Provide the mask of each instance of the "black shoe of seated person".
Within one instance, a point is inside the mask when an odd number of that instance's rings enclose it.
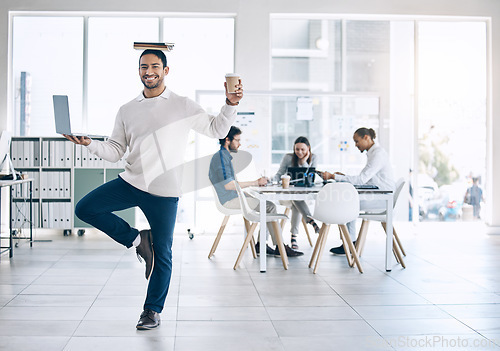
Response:
[[[266,254],[269,255],[274,255],[274,249],[273,249],[266,244]],[[260,242],[257,242],[255,245],[256,254],[259,256],[260,254]]]
[[[140,318],[136,326],[137,329],[142,330],[146,330],[153,329],[157,327],[161,324],[160,315],[159,313],[154,311],[150,309],[146,309],[141,313]]]
[[[335,255],[345,255],[345,251],[343,245],[336,247],[330,249],[330,252]],[[355,245],[356,241],[353,241],[353,245]]]
[[[302,256],[305,254],[302,252],[291,249],[288,245],[284,245],[285,249],[285,251],[288,257],[297,257]],[[280,253],[278,247],[279,246],[276,246],[274,252],[275,257],[280,257]]]
[[[138,258],[140,262],[145,261],[146,268],[145,273],[145,278],[149,281],[154,265],[154,256],[152,235],[151,230],[142,230],[139,234],[141,238],[140,244],[136,247],[136,251]]]

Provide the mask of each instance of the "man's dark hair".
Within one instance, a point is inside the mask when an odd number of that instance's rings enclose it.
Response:
[[[229,142],[233,141],[234,137],[237,135],[238,135],[242,134],[242,130],[237,127],[233,126],[232,125],[226,137],[222,139],[219,139],[219,143],[223,146],[224,145],[227,138],[229,139]]]
[[[161,60],[163,64],[163,68],[167,67],[167,60],[166,56],[163,51],[159,50],[149,49],[145,49],[147,50],[144,50],[139,59],[139,64],[140,66],[140,61],[143,56],[145,55],[152,54],[156,56]]]

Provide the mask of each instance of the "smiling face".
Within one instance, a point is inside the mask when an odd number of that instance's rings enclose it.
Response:
[[[304,143],[296,143],[294,146],[294,150],[295,154],[298,158],[298,159],[302,161],[308,158],[310,153],[310,148]]]
[[[169,73],[169,67],[163,67],[163,64],[160,58],[155,55],[151,54],[143,55],[140,60],[139,73],[142,82],[145,88],[145,95],[148,97],[152,92],[153,95],[159,91],[158,95],[162,93],[165,87],[164,82],[164,77]]]

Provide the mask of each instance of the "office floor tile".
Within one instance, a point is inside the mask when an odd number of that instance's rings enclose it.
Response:
[[[177,320],[182,321],[259,321],[265,321],[271,319],[264,307],[241,307],[243,306],[235,307],[188,307],[180,306],[178,309],[178,315]]]
[[[461,322],[453,318],[448,318],[446,319],[399,319],[395,321],[384,319],[376,319],[368,321],[373,328],[382,336],[398,336],[403,335],[407,336],[412,335],[456,335],[477,334],[474,330]]]
[[[351,320],[362,319],[358,313],[350,306],[341,306],[331,307],[325,306],[317,307],[313,306],[303,307],[293,307],[287,306],[285,307],[267,307],[267,311],[273,321],[317,321],[340,320]]]
[[[156,350],[169,351],[174,350],[175,337],[144,337],[140,336],[134,337],[112,337],[108,336],[104,337],[83,337],[73,336],[64,349],[66,351],[82,351],[95,350],[118,351]]]
[[[295,351],[354,350],[359,351],[416,350],[419,342],[430,340],[455,343],[458,339],[477,343],[486,350],[500,349],[500,279],[498,275],[500,236],[485,236],[483,224],[458,223],[422,223],[418,227],[398,222],[398,230],[407,253],[405,270],[395,263],[391,272],[385,272],[384,235],[376,229],[370,234],[361,260],[365,270],[363,274],[347,266],[345,257],[331,255],[325,249],[317,275],[307,267],[312,250],[303,235],[298,241],[305,256],[291,259],[289,270],[283,270],[280,258],[268,257],[268,272],[260,273],[259,261],[252,258],[250,251],[246,253],[241,266],[236,270],[232,269],[242,238],[239,225],[227,229],[214,258],[206,258],[216,233],[197,234],[192,241],[183,233],[176,234],[173,249],[173,273],[160,328],[148,331],[137,331],[135,326],[141,312],[147,288],[143,264],[139,263],[133,250],[126,250],[102,234],[89,231],[82,237],[45,233],[44,237],[52,242],[36,242],[33,248],[20,244],[11,260],[4,254],[0,259],[0,350],[77,351],[81,350],[134,351],[147,349],[192,351],[259,350]],[[444,343],[435,343],[433,350],[449,350]],[[470,350],[474,348],[455,345],[454,350]],[[329,240],[328,247],[335,246],[335,240]],[[470,240],[470,233],[476,233],[474,242]]]
[[[295,337],[280,337],[286,351],[322,350],[349,351],[355,350],[358,351],[393,351],[394,349],[388,345],[384,339],[378,335],[360,336],[335,336],[330,335],[326,336],[317,336]]]
[[[456,292],[456,293],[450,295],[450,293],[428,294],[419,294],[430,302],[436,304],[474,304],[489,303],[500,304],[500,295],[493,293],[484,293],[480,292],[472,293],[460,293]],[[454,289],[450,289],[450,291],[458,291]]]
[[[139,314],[136,313],[135,320],[131,317],[126,319],[117,319],[101,320],[97,321],[93,320],[85,320],[80,323],[74,334],[77,337],[147,337],[151,338],[162,337],[173,337],[176,333],[176,321],[167,321],[162,317],[160,327],[152,330],[136,330],[136,323],[139,318]]]
[[[415,293],[407,293],[393,294],[386,293],[382,294],[347,294],[343,295],[343,299],[349,304],[353,306],[374,305],[388,306],[391,305],[421,305],[430,304],[430,302],[423,297]]]
[[[465,318],[461,320],[461,321],[474,330],[475,330],[482,334],[485,333],[489,333],[500,334],[500,318],[487,318],[483,317],[481,318],[478,317],[474,318]]]
[[[458,319],[475,318],[500,318],[500,304],[491,304],[474,304],[452,305],[439,305],[439,308],[445,311],[454,317]]]
[[[49,285],[33,284],[26,287],[20,294],[35,295],[37,294],[42,295],[69,295],[67,296],[82,295],[97,296],[103,287],[99,285],[65,285],[61,284],[55,285]],[[64,280],[63,276],[60,280]]]
[[[257,293],[253,292],[246,295],[225,295],[221,296],[217,295],[179,295],[179,306],[183,307],[188,306],[193,306],[206,307],[210,306],[229,307],[257,307],[263,305],[261,299]]]
[[[72,336],[80,323],[80,321],[70,321],[66,320],[62,321],[48,320],[0,320],[0,335],[4,338],[9,338],[13,336],[49,336],[53,337],[60,336]]]
[[[13,299],[5,306],[10,307],[20,307],[24,306],[41,307],[52,307],[73,306],[77,306],[90,307],[93,303],[96,297],[90,296],[85,296],[75,295],[71,296],[63,295],[18,295]]]
[[[177,336],[175,343],[175,351],[191,351],[195,350],[212,351],[253,351],[257,350],[276,351],[286,351],[282,344],[282,339],[277,337],[259,336],[260,337],[250,336],[230,336],[218,337],[220,336],[206,337],[199,336],[191,337]]]
[[[16,295],[23,291],[28,285],[22,284],[1,284],[0,287],[0,296],[3,295]]]
[[[0,320],[21,320],[25,321],[29,320],[50,321],[69,321],[82,320],[87,312],[89,308],[87,307],[32,307],[20,306],[12,307],[4,306],[0,311]]]
[[[59,351],[63,350],[65,346],[71,338],[69,336],[63,337],[39,336],[28,336],[25,335],[21,336],[14,336],[4,337],[0,338],[0,350],[12,350],[35,351],[40,351],[42,346],[44,351]]]
[[[337,320],[333,321],[272,321],[277,332],[280,337],[296,337],[319,336],[370,336],[376,336],[377,332],[364,320]]]
[[[434,319],[432,318],[441,319],[450,318],[450,315],[437,306],[433,305],[411,305],[407,306],[401,305],[393,305],[395,306],[388,305],[380,306],[353,306],[354,310],[365,320],[380,319],[394,320],[394,323],[401,319]]]

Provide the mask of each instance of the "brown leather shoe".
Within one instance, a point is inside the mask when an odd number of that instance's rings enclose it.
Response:
[[[137,256],[140,262],[142,262],[141,258],[144,260],[146,265],[145,276],[147,280],[149,279],[153,269],[154,265],[154,255],[151,230],[142,230],[139,234],[141,238],[141,242],[136,248]]]
[[[141,314],[137,325],[136,328],[142,330],[147,330],[152,329],[157,327],[161,324],[160,315],[159,313],[154,311],[150,309],[145,309]]]

